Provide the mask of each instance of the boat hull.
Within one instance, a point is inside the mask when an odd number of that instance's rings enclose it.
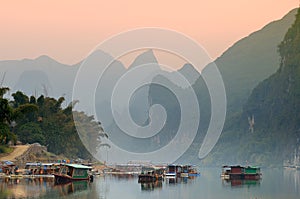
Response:
[[[86,178],[72,178],[71,176],[59,174],[54,174],[55,179],[55,183],[57,184],[61,184],[70,182],[75,181],[88,181],[90,180],[90,176],[89,176]]]
[[[191,177],[195,177],[200,176],[200,173],[189,173],[188,176]]]
[[[187,177],[185,178],[189,177],[189,173],[182,173],[181,172],[180,177]]]

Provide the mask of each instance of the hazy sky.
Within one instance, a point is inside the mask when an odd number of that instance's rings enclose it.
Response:
[[[142,27],[159,27],[171,29],[181,32],[195,39],[207,50],[211,57],[216,58],[230,46],[238,40],[261,28],[268,23],[281,18],[289,11],[299,5],[299,0],[229,0],[225,1],[203,0],[153,0],[149,1],[137,0],[114,0],[102,1],[86,0],[82,1],[72,0],[28,0],[24,1],[14,0],[6,1],[2,0],[0,8],[0,23],[1,27],[0,38],[0,60],[32,58],[45,54],[63,63],[72,64],[81,60],[98,44],[110,36],[130,29]]]

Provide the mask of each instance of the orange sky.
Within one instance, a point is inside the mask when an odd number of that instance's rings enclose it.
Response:
[[[0,11],[0,60],[30,58],[35,58],[44,54],[49,56],[63,63],[72,64],[81,60],[98,44],[110,36],[130,29],[151,26],[172,29],[185,34],[199,42],[213,58],[217,57],[236,41],[261,28],[268,23],[281,18],[289,11],[299,5],[299,0],[229,0],[225,1],[193,0],[153,0],[149,1],[137,0],[115,0],[101,1],[87,0],[83,1],[71,0],[29,0],[23,1],[11,0],[1,2]]]

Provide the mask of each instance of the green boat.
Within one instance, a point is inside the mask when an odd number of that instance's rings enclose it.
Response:
[[[77,164],[65,164],[61,165],[58,173],[54,173],[53,175],[55,176],[55,183],[59,184],[74,181],[88,181],[93,180],[93,176],[88,174],[90,173],[89,172],[92,168],[93,167]]]
[[[258,180],[260,179],[262,174],[261,175],[260,168],[258,167],[249,167],[251,166],[243,167],[239,165],[235,166],[223,166],[222,170],[222,174],[221,177],[228,180],[237,179],[254,180]]]

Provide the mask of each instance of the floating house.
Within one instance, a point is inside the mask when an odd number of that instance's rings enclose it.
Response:
[[[232,180],[233,179],[252,180],[257,180],[261,178],[261,175],[260,168],[256,167],[251,167],[249,166],[245,167],[238,165],[236,166],[223,166],[222,169],[222,173],[221,177],[224,179]]]
[[[73,181],[80,181],[84,180],[88,181],[93,179],[93,178],[89,173],[92,169],[92,167],[78,164],[63,164],[65,165],[61,165],[58,173],[54,173],[55,179],[55,183],[59,184],[61,183],[65,183]]]
[[[168,177],[180,177],[182,172],[182,167],[181,165],[177,165],[171,164],[172,165],[168,165],[167,168],[165,176]]]
[[[140,183],[149,182],[153,182],[163,180],[164,170],[164,168],[156,167],[142,167],[141,175],[140,173],[138,177],[138,182]]]

